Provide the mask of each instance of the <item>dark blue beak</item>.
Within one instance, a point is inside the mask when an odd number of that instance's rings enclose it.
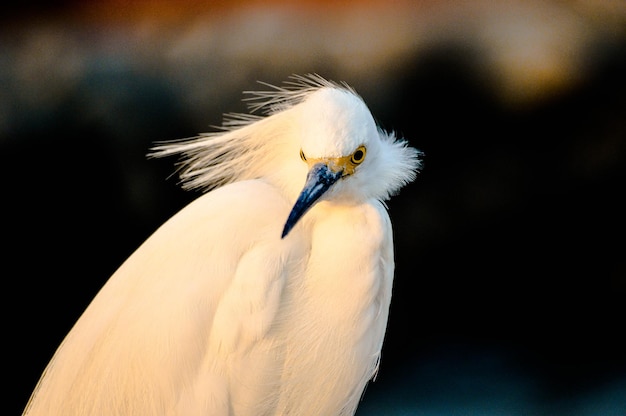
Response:
[[[330,168],[324,163],[318,163],[313,166],[307,175],[306,182],[287,220],[282,233],[281,238],[283,238],[288,234],[298,221],[315,203],[336,181],[342,177],[342,171],[336,172],[332,172]]]

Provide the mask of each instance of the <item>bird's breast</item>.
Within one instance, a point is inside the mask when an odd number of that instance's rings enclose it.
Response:
[[[285,337],[290,347],[285,351],[284,378],[286,388],[282,396],[292,414],[311,414],[298,407],[302,401],[289,400],[290,395],[304,395],[310,398],[304,401],[309,407],[316,402],[315,397],[332,397],[316,414],[339,414],[339,410],[348,403],[356,405],[363,389],[375,370],[385,330],[391,293],[393,262],[390,235],[387,231],[388,220],[382,207],[369,204],[353,206],[333,206],[329,204],[309,213],[313,215],[308,231],[311,252],[303,265],[303,278],[294,289],[293,298],[288,313],[291,324]]]

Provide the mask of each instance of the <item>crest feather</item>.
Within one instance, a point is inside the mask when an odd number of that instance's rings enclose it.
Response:
[[[345,89],[356,95],[356,93],[346,82],[337,83],[326,79],[317,74],[308,74],[304,75],[291,75],[282,87],[259,81],[259,83],[272,89],[271,90],[261,91],[244,91],[245,94],[252,96],[244,99],[247,103],[251,113],[260,111],[265,114],[270,115],[295,105],[303,101],[303,99],[311,93],[321,88],[334,88]]]
[[[201,189],[207,191],[232,182],[264,176],[260,166],[265,166],[277,147],[284,143],[281,132],[274,128],[276,117],[303,101],[308,95],[321,88],[337,88],[346,90],[356,94],[353,89],[346,84],[329,81],[317,74],[291,75],[282,87],[258,81],[271,89],[263,91],[243,91],[251,97],[245,98],[251,114],[235,113],[225,113],[221,126],[216,127],[218,131],[179,140],[160,142],[150,150],[149,157],[163,157],[177,155],[181,158],[177,164],[177,170],[184,189]],[[252,114],[260,111],[264,116]]]

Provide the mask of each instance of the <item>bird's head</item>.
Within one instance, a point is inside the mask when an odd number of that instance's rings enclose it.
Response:
[[[294,108],[295,125],[297,129],[295,136],[299,138],[301,146],[299,156],[307,171],[305,183],[284,226],[282,237],[286,236],[304,214],[317,202],[321,200],[358,203],[371,199],[386,200],[414,178],[419,165],[419,152],[378,128],[371,113],[361,98],[349,89],[334,87],[324,87],[313,92]]]
[[[297,199],[282,232],[283,239],[309,209],[322,200],[340,203],[353,204],[373,199],[385,201],[407,183],[413,180],[420,165],[420,152],[378,127],[372,115],[360,96],[349,86],[328,81],[315,74],[293,77],[286,87],[271,86],[269,91],[249,91],[251,111],[264,111],[268,117],[243,114],[231,114],[225,118],[221,131],[170,143],[161,144],[153,148],[153,156],[183,155],[184,159],[180,165],[180,176],[185,187],[210,190],[236,181],[263,178],[284,192],[285,197]]]

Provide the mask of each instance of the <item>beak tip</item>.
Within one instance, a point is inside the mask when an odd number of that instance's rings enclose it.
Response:
[[[342,176],[342,172],[333,172],[324,164],[317,164],[310,170],[304,187],[291,211],[282,231],[281,239],[284,239],[294,227],[298,221],[319,198]]]

